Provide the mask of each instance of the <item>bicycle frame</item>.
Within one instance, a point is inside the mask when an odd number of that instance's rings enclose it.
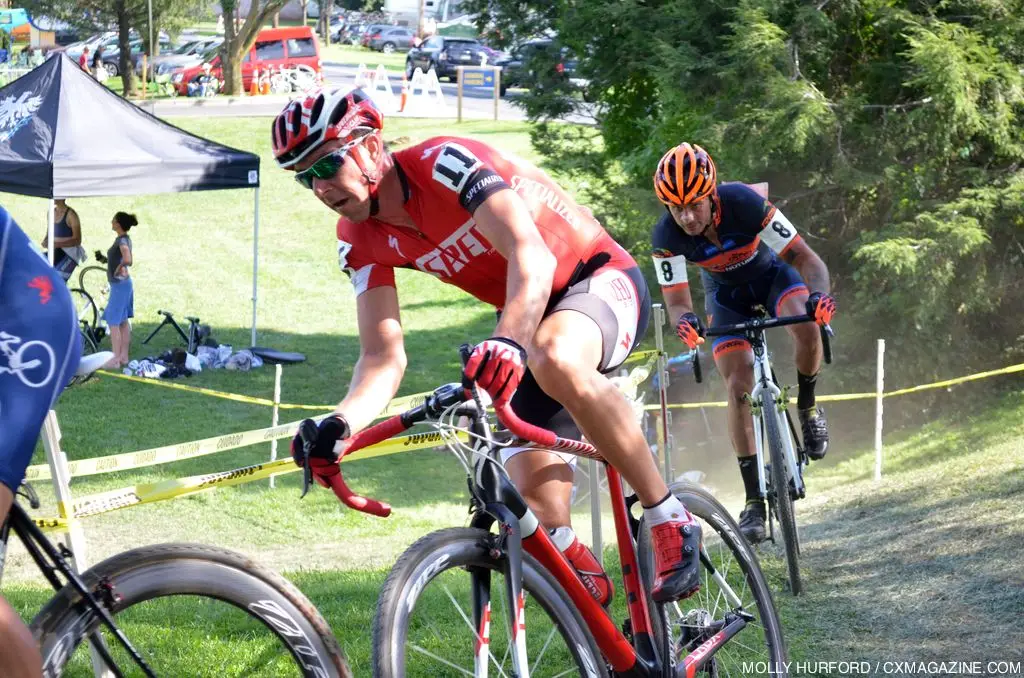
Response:
[[[80,604],[89,610],[115,637],[146,676],[153,678],[154,674],[145,661],[116,624],[108,611],[66,562],[66,557],[71,554],[62,546],[60,552],[50,542],[18,503],[13,502],[7,518],[0,527],[0,548],[3,554],[0,558],[0,574],[4,565],[10,531],[14,531],[39,569],[56,592],[64,587],[57,575],[57,571],[74,587],[83,600]],[[119,678],[124,675],[113,659],[97,631],[90,635],[91,644],[108,668]],[[34,492],[30,490],[30,498],[33,508],[37,508]],[[116,595],[111,586],[106,595]]]
[[[470,417],[476,455],[469,484],[474,512],[470,526],[489,531],[496,522],[500,528],[489,547],[496,557],[503,553],[509,627],[513,633],[513,660],[517,677],[528,678],[529,668],[526,653],[524,602],[522,586],[522,548],[536,559],[562,586],[592,634],[605,660],[619,677],[652,678],[668,674],[655,651],[650,611],[640,574],[632,520],[628,512],[619,472],[606,464],[621,565],[633,639],[632,645],[605,609],[590,594],[567,559],[556,546],[501,467],[498,451],[475,391],[452,384],[437,389],[423,404],[361,431],[348,440],[342,456],[384,440],[421,422],[437,419],[444,411],[463,403],[453,414]],[[315,443],[316,426],[308,419],[299,428],[305,444],[306,467],[319,484],[330,488],[349,507],[383,517],[389,514],[391,508],[381,502],[354,494],[345,484],[339,464],[308,455]],[[507,404],[497,409],[498,418],[514,436],[529,442],[534,448],[569,452],[604,462],[597,450],[588,443],[560,438],[551,432],[520,421]],[[482,572],[472,572],[474,626],[477,630],[476,678],[487,677],[490,610],[490,579]],[[742,615],[731,615],[717,633],[678,661],[673,675],[692,677],[722,646],[749,623]],[[740,599],[714,567],[702,544],[699,558],[735,609],[742,606]]]
[[[763,329],[748,333],[747,339],[751,344],[754,354],[754,364],[755,386],[749,396],[754,425],[754,436],[757,460],[759,490],[762,498],[767,498],[767,481],[765,476],[764,417],[773,416],[778,419],[778,429],[781,433],[788,475],[793,483],[797,497],[803,497],[805,492],[797,450],[788,423],[783,420],[782,414],[787,406],[785,394],[775,381],[771,366]],[[770,400],[776,405],[770,412],[765,412],[761,406],[762,395],[767,392],[770,396]]]

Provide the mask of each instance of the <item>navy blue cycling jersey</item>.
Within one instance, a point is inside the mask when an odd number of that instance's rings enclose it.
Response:
[[[738,182],[718,185],[714,214],[715,225],[721,248],[706,237],[688,235],[667,212],[656,225],[652,237],[652,254],[659,284],[663,287],[682,286],[688,284],[686,261],[697,265],[717,283],[727,285],[743,284],[766,275],[773,269],[780,255],[801,239],[792,223],[769,201],[747,185]]]

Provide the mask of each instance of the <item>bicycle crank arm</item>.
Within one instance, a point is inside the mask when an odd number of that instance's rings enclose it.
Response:
[[[693,678],[698,670],[702,668],[714,655],[727,642],[747,625],[747,620],[742,617],[738,617],[728,622],[723,629],[704,642],[682,659],[682,663],[676,667],[676,678]]]

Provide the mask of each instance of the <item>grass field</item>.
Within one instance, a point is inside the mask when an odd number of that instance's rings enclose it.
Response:
[[[871,454],[846,452],[810,469],[808,498],[797,505],[803,536],[806,595],[797,601],[781,592],[784,564],[771,546],[759,549],[775,591],[794,660],[948,660],[951,647],[963,648],[955,659],[1019,659],[1024,640],[1014,620],[1024,606],[1024,579],[1016,562],[1022,538],[1024,395],[1016,394],[987,416],[963,415],[887,441],[885,478],[880,485],[871,481]],[[444,452],[424,451],[357,462],[346,467],[353,489],[391,501],[396,512],[385,521],[342,509],[330,493],[317,489],[300,502],[297,474],[280,477],[273,491],[264,481],[105,514],[84,521],[90,561],[133,547],[165,541],[201,541],[239,550],[288,575],[322,611],[349,654],[356,675],[368,675],[369,630],[377,592],[393,560],[415,539],[437,528],[466,524],[465,480],[460,466]],[[263,166],[260,211],[260,344],[307,354],[307,362],[285,368],[282,401],[330,405],[342,396],[358,352],[350,284],[335,266],[334,217],[272,163],[267,136],[268,119],[175,120],[188,130],[261,155]],[[203,318],[221,342],[248,346],[252,247],[252,191],[69,200],[81,215],[86,250],[106,249],[112,240],[109,219],[117,209],[137,213],[140,224],[132,233],[135,248],[136,320],[132,357],[156,353],[177,343],[166,329],[147,347],[139,342],[158,323],[158,308]],[[72,460],[119,453],[269,426],[269,409],[102,377],[66,393],[58,407],[65,449]],[[401,393],[417,392],[456,378],[458,344],[484,337],[494,325],[493,311],[429,277],[399,270],[398,281],[410,365]],[[168,465],[75,480],[75,496],[146,482],[231,469],[267,459],[267,444]],[[535,158],[523,123],[389,121],[387,138],[403,143],[452,132],[479,137],[516,154]],[[3,591],[28,618],[50,596],[19,545],[11,545]],[[182,383],[266,398],[272,396],[272,369],[244,373],[207,371]],[[4,205],[34,238],[45,231],[45,201],[4,195]],[[48,483],[37,483],[47,516],[56,511]],[[181,664],[188,676],[217,664],[207,658],[195,665]],[[581,534],[590,534],[584,506],[576,519]],[[82,659],[72,675],[88,675]],[[286,410],[285,421],[304,414]]]

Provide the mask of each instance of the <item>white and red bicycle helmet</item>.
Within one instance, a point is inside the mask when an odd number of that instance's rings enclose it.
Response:
[[[370,98],[359,87],[313,88],[302,98],[289,102],[273,122],[272,129],[272,145],[275,158],[279,166],[286,169],[291,169],[306,156],[324,143],[334,139],[348,140],[356,132],[370,132],[383,130],[383,115]]]

